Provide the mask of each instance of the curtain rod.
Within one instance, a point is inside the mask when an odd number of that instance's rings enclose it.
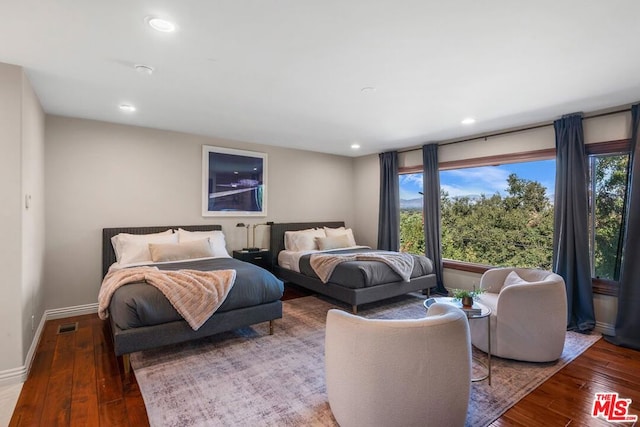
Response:
[[[507,130],[490,134],[477,136],[459,140],[438,144],[440,146],[446,146],[475,140],[484,139],[515,133],[521,132],[552,126],[554,122],[550,122],[517,129]],[[590,119],[632,111],[630,107],[628,108],[596,114],[583,118],[585,119]],[[423,147],[418,147],[402,150],[398,150],[398,153],[405,153],[415,151],[421,151]]]

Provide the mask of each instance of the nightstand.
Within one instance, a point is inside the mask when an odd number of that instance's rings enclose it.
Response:
[[[233,250],[233,258],[234,258],[257,265],[269,271],[272,271],[271,252],[270,250],[249,251],[239,250]]]

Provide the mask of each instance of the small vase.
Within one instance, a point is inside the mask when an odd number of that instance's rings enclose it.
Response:
[[[465,308],[471,308],[473,305],[473,298],[469,296],[465,296],[467,297],[462,297],[461,300],[462,306]]]

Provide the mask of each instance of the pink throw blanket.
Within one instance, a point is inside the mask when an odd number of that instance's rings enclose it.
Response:
[[[193,330],[198,330],[220,306],[226,298],[235,281],[237,271],[233,270],[199,271],[192,270],[162,271],[155,267],[133,267],[125,269],[111,271],[104,278],[99,294],[99,306],[98,315],[103,320],[108,317],[108,307],[112,296],[119,287],[131,283],[144,281],[160,290],[178,312],[189,324]]]

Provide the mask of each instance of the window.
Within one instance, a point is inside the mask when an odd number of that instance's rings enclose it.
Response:
[[[477,272],[484,272],[487,266],[516,266],[552,269],[551,263],[553,242],[553,197],[555,189],[555,150],[542,150],[510,156],[501,156],[440,164],[443,259],[445,266]],[[617,295],[625,217],[625,197],[628,182],[629,140],[621,140],[586,145],[589,158],[589,193],[590,251],[594,292]],[[399,177],[401,203],[401,250],[413,253],[424,253],[422,206],[422,172],[415,168],[402,171]]]
[[[551,159],[489,166],[456,168],[440,171],[441,199],[442,257],[445,259],[492,266],[509,266],[551,268],[553,244],[553,196],[555,177],[555,160]],[[422,206],[422,174],[418,173],[400,174],[401,206],[401,250],[413,253],[424,253]]]
[[[553,245],[553,197],[555,178],[555,159],[500,165],[440,171],[443,258],[483,265],[529,267],[551,269]]]
[[[594,154],[589,156],[590,176],[590,247],[592,271],[592,277],[606,280],[619,281],[624,215],[624,205],[627,181],[629,156],[628,152],[611,154]]]

